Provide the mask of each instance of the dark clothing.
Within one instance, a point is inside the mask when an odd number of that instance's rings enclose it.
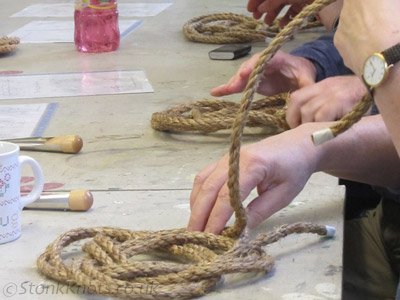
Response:
[[[314,66],[316,67],[317,73],[316,82],[320,81],[328,77],[343,75],[349,75],[354,73],[345,66],[343,60],[338,51],[335,47],[333,41],[334,33],[330,33],[322,36],[314,41],[306,43],[295,49],[290,54],[306,58],[313,62]]]
[[[400,204],[384,198],[375,209],[370,210],[362,217],[346,221],[344,229],[343,274],[343,291],[342,300],[357,300],[394,299],[398,287],[400,268]]]
[[[343,264],[343,300],[357,300],[394,299],[397,291],[400,287],[399,283],[400,267],[400,191],[374,187],[364,184],[340,179],[339,183],[346,185]],[[340,55],[333,43],[334,32],[323,36],[316,40],[305,44],[292,51],[292,55],[304,57],[312,61],[317,71],[316,82],[320,81],[328,77],[354,74],[344,64]],[[379,113],[374,105],[372,112],[374,114]],[[400,295],[398,291],[396,299],[400,299]]]

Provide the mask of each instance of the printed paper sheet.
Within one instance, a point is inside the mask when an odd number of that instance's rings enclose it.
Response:
[[[143,70],[120,70],[118,71],[104,71],[100,72],[72,73],[36,74],[30,75],[22,75],[0,76],[0,100],[5,99],[42,98],[51,97],[61,97],[82,96],[99,95],[154,92]]]

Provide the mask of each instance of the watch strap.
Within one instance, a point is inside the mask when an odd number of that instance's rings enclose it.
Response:
[[[387,63],[389,65],[395,64],[396,62],[400,61],[400,43],[397,44],[383,51],[382,54],[384,56]]]

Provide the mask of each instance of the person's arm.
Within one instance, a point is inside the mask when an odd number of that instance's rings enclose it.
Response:
[[[375,102],[391,135],[393,142],[396,147],[398,155],[400,156],[400,83],[400,65],[398,64],[390,70],[391,74],[386,82],[374,92],[374,96]]]
[[[345,64],[350,68],[361,78],[363,65],[367,57],[376,52],[381,52],[400,42],[400,20],[399,16],[400,6],[400,1],[396,0],[379,1],[371,0],[345,0],[341,14],[338,29],[335,35],[335,44],[344,59]],[[389,72],[388,80],[381,86],[375,89],[374,94],[374,99],[385,122],[398,152],[400,156],[400,83],[400,63],[398,62]]]
[[[270,25],[274,21],[281,11],[286,5],[290,5],[286,13],[279,22],[280,27],[282,27],[289,23],[293,17],[294,17],[302,10],[304,6],[313,2],[312,0],[249,0],[247,8],[249,12],[252,12],[254,18],[259,19],[265,14],[264,22]],[[318,20],[323,24],[328,31],[331,31],[338,17],[340,11],[343,4],[343,0],[336,0],[336,1],[325,7],[320,11],[317,15]]]
[[[249,227],[253,227],[290,203],[303,188],[312,173],[322,171],[347,179],[379,186],[385,186],[395,188],[400,188],[400,162],[389,136],[380,116],[365,117],[348,132],[318,147],[314,146],[310,137],[311,133],[319,129],[328,127],[329,123],[307,123],[283,133],[243,147],[241,152],[240,167],[240,187],[242,199],[246,198],[255,187],[260,195],[252,200],[247,209]],[[196,177],[191,195],[191,214],[188,229],[193,230],[217,233],[221,231],[232,214],[232,210],[229,203],[229,193],[227,185],[228,173],[228,156],[226,155],[220,161],[205,168]]]
[[[365,94],[367,90],[365,86],[357,76],[352,75],[346,76],[335,76],[327,78],[312,85],[306,86],[291,93],[289,104],[286,113],[286,121],[291,128],[296,127],[303,123],[310,122],[334,121],[339,119],[353,109],[353,108]]]
[[[301,11],[304,6],[312,2],[312,0],[249,0],[247,8],[249,12],[252,12],[254,18],[259,19],[265,14],[264,22],[267,24],[272,24],[272,23],[285,5],[291,5],[290,9],[287,12],[280,22],[280,26],[283,26],[289,22],[291,18]]]
[[[308,59],[313,63],[315,67],[317,72],[316,81],[317,82],[329,77],[336,76],[354,74],[351,70],[345,66],[342,58],[338,51],[334,45],[334,33],[329,33],[313,41],[304,44],[296,48],[290,52],[290,54]]]
[[[266,95],[270,95],[276,93],[296,90],[329,77],[352,74],[351,70],[345,66],[341,57],[333,42],[333,33],[324,35],[313,41],[304,44],[296,48],[288,54],[281,51],[277,52],[266,68],[262,83],[260,83],[258,93]],[[237,72],[232,76],[228,82],[211,90],[211,95],[216,96],[222,96],[242,92],[246,85],[251,72],[259,58],[260,54],[259,52],[241,65]]]
[[[293,50],[290,54],[305,58],[312,62],[316,70],[316,84],[305,86],[292,92],[286,115],[286,120],[289,126],[293,128],[303,123],[310,122],[317,122],[338,120],[351,110],[367,91],[363,83],[355,76],[342,76],[352,74],[352,71],[345,66],[343,60],[333,42],[333,33],[322,36],[314,41],[306,43]]]
[[[327,147],[323,149],[323,154],[318,165],[317,170],[326,172],[335,176],[372,185],[392,188],[396,189],[400,187],[400,160],[396,153],[396,150],[390,137],[388,130],[383,121],[381,115],[365,117],[356,124],[347,132],[326,143]]]
[[[316,72],[314,64],[307,59],[302,57],[291,55],[282,51],[277,51],[273,58],[269,62],[263,73],[262,79],[258,86],[257,92],[267,96],[298,89],[305,86],[315,83]],[[236,74],[233,75],[228,82],[212,89],[210,93],[214,96],[222,96],[242,92],[247,84],[250,75],[259,59],[260,53],[256,53],[248,60],[242,63]]]

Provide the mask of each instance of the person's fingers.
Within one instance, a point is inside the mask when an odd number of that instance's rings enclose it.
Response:
[[[227,184],[224,184],[219,193],[217,199],[213,208],[211,212],[204,231],[210,233],[219,234],[223,230],[225,226],[232,214],[233,210],[230,204],[229,191]]]
[[[326,105],[321,107],[320,108],[315,114],[314,117],[314,122],[334,121],[335,121],[340,118],[338,115],[336,110]]]
[[[264,18],[264,23],[271,25],[276,18],[277,17],[284,6],[285,5],[281,5],[277,6],[273,6],[275,7],[267,10],[262,7],[259,7],[259,11],[268,11],[268,12]]]
[[[286,120],[290,128],[294,128],[298,126],[302,123],[302,119],[301,110],[305,103],[311,98],[310,89],[311,88],[305,87],[303,88],[291,93],[289,102],[286,113]]]
[[[218,194],[217,199],[211,211],[204,231],[212,233],[219,233],[222,231],[233,212],[230,202],[229,189],[226,182],[221,188]],[[242,200],[246,199],[255,186],[264,178],[265,174],[252,168],[246,170],[246,166],[241,166],[243,171],[241,174],[239,188],[240,186],[240,197]]]
[[[316,95],[318,95],[321,91],[320,87],[321,87],[320,83],[315,83],[313,78],[309,76],[300,76],[299,83],[299,89],[291,93],[289,102],[286,114],[286,120],[290,128],[294,128],[298,126],[304,122],[302,113],[308,113],[304,111],[306,103],[312,102]],[[306,115],[304,119],[309,120]],[[313,110],[316,111],[316,109]]]
[[[258,11],[254,12],[253,13],[253,18],[258,20],[259,19],[262,17],[263,13],[258,12]]]
[[[250,0],[248,1],[247,10],[250,12],[256,12],[258,7],[264,0]]]
[[[264,13],[270,14],[275,12],[279,14],[279,13],[281,10],[285,5],[282,1],[264,1],[258,5],[257,10],[258,11]]]
[[[304,69],[297,77],[298,79],[298,88],[300,89],[305,87],[310,86],[315,84],[315,77],[312,70],[309,69],[307,70]]]
[[[289,104],[287,108],[286,115],[286,121],[288,124],[290,128],[294,128],[300,125],[301,123],[301,117],[300,112],[301,104],[297,101],[290,100]]]
[[[229,94],[229,89],[228,84],[225,84],[218,86],[210,90],[210,94],[213,96],[218,97],[224,96]]]
[[[215,169],[217,164],[218,163],[214,163],[212,164],[207,166],[196,175],[194,181],[192,189],[190,196],[190,208],[192,209],[194,205],[197,196],[200,190],[200,189],[204,182]]]
[[[211,95],[214,96],[218,97],[233,94],[238,93],[243,91],[247,83],[248,77],[244,78],[238,74],[233,77],[225,84],[212,89],[210,92]]]
[[[293,18],[295,16],[288,14],[290,13],[286,13],[280,20],[279,23],[279,27],[282,28],[286,26]]]
[[[238,93],[243,91],[248,81],[248,79],[254,67],[255,62],[258,60],[259,54],[258,52],[257,54],[253,55],[249,60],[241,64],[237,73],[230,78],[228,82],[215,88],[211,89],[210,94],[217,97],[223,96],[231,94]]]
[[[250,65],[246,64],[245,66],[240,69],[239,70],[236,76],[230,80],[228,87],[230,93],[237,93],[242,92],[245,88],[248,82],[249,77],[253,69],[253,65]]]
[[[304,123],[314,122],[314,117],[316,113],[320,108],[321,104],[319,100],[314,98],[312,99],[311,99],[300,108],[301,121],[302,125]]]
[[[211,95],[214,96],[218,96],[216,97],[228,95],[234,93],[233,91],[232,93],[233,88],[232,86],[235,82],[241,80],[237,78],[241,76],[239,76],[239,70],[235,75],[230,78],[228,82],[215,88],[213,88],[210,92]]]
[[[297,14],[298,12],[294,7],[292,4],[286,13],[281,19],[279,23],[279,26],[282,28],[288,24]]]
[[[293,188],[287,183],[283,183],[267,190],[259,196],[250,202],[246,209],[248,221],[248,227],[253,228],[266,219],[271,216],[278,211],[285,207],[293,200],[297,193],[293,193]]]
[[[200,231],[204,230],[206,224],[211,211],[215,203],[218,194],[221,188],[225,183],[227,179],[227,167],[218,167],[218,163],[214,170],[207,178],[198,189],[196,197],[192,200],[193,204],[191,211],[190,218],[188,226],[188,231]]]

